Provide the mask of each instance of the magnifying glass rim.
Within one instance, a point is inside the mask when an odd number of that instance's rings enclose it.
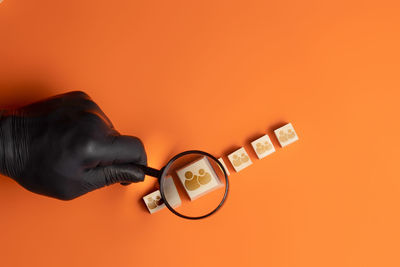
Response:
[[[219,160],[210,154],[206,152],[198,150],[189,150],[180,153],[174,156],[167,164],[162,170],[162,173],[159,179],[160,187],[160,193],[165,205],[166,205],[168,209],[176,215],[183,218],[192,220],[196,220],[205,218],[212,215],[213,214],[221,208],[224,203],[226,199],[228,194],[229,184],[228,176],[225,170],[225,169]],[[164,177],[167,175],[166,170],[168,170],[171,165],[175,162],[175,160],[187,154],[201,154],[209,157],[215,161],[216,161],[224,173],[226,184],[224,195],[221,201],[217,207],[213,210],[205,215],[192,217],[193,216],[187,216],[180,213],[175,210],[168,202],[164,194],[163,185]]]

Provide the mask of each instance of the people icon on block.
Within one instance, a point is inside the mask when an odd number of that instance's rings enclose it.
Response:
[[[260,142],[256,144],[256,151],[258,154],[262,154],[266,152],[267,151],[272,149],[272,144],[270,144],[270,143],[266,141],[267,142],[262,143]]]
[[[269,155],[274,152],[275,152],[275,149],[268,135],[264,135],[259,138],[250,143],[251,144],[258,158],[261,159]]]
[[[202,156],[193,161],[189,162],[184,166],[176,170],[177,176],[182,185],[191,201],[196,199],[207,194],[212,191],[220,187],[222,184],[219,178],[209,160],[206,156]]]
[[[236,167],[238,167],[243,164],[249,161],[249,157],[244,153],[243,152],[240,156],[236,155],[233,155],[233,165]]]
[[[199,173],[198,180],[201,185],[205,185],[209,183],[211,181],[211,177],[210,173],[204,171],[206,170],[203,169],[201,169],[197,172]]]
[[[246,168],[251,165],[252,165],[252,162],[248,154],[244,148],[242,147],[232,153],[228,155],[228,158],[235,170],[237,172]]]
[[[280,130],[278,134],[278,138],[280,142],[286,142],[296,137],[296,133],[291,129],[288,129],[286,133],[284,130]]]
[[[198,171],[198,175],[194,175],[192,171],[186,171],[185,174],[185,186],[187,190],[192,191],[196,190],[197,189],[202,185],[204,185],[208,184],[211,180],[211,174],[207,172],[203,169],[199,169]]]
[[[274,131],[275,134],[281,146],[284,147],[298,140],[299,139],[295,130],[292,124],[290,123],[287,124],[275,130]]]
[[[185,186],[187,190],[193,191],[199,188],[200,187],[200,183],[198,182],[197,175],[194,175],[191,171],[187,171],[186,173],[185,171],[185,178],[186,178],[185,182]]]
[[[154,200],[153,197],[148,197],[147,199],[148,203],[147,201],[147,207],[148,205],[149,209],[154,209],[163,204],[164,204],[164,202],[160,196],[156,196]]]

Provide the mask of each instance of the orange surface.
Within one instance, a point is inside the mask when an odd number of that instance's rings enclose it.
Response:
[[[231,175],[231,191],[226,205],[216,216],[202,221],[187,221],[174,216],[166,210],[153,215],[148,214],[140,198],[152,190],[156,180],[148,178],[143,183],[126,187],[117,185],[102,189],[70,202],[63,202],[31,194],[6,177],[0,177],[0,266],[319,266],[400,266],[399,164],[400,132],[399,120],[400,80],[400,7],[397,1],[166,1],[4,0],[0,5],[0,106],[25,104],[55,94],[78,89],[86,91],[103,109],[122,133],[136,135],[144,141],[151,166],[161,167],[172,154],[192,148],[205,150],[217,156],[225,155],[245,144],[255,164],[247,169]],[[272,134],[272,130],[285,122],[292,122],[301,140],[283,149],[277,147],[277,153],[258,161],[248,144],[264,133]]]

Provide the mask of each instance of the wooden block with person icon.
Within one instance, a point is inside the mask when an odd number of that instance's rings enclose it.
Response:
[[[170,176],[165,178],[165,186],[164,193],[167,199],[169,204],[174,208],[175,208],[181,205],[181,200],[173,180]],[[166,207],[162,198],[159,190],[157,190],[143,197],[143,199],[150,213],[152,214]]]
[[[207,157],[202,157],[195,161],[190,163],[176,172],[178,177],[182,184],[190,199],[194,200],[199,197],[208,193],[222,185],[220,180],[211,165]]]
[[[252,142],[251,144],[255,152],[259,159],[261,159],[269,155],[274,152],[275,152],[275,149],[268,135],[265,135],[261,137]]]
[[[228,158],[234,168],[236,172],[238,172],[251,165],[252,165],[252,162],[249,156],[244,148],[243,147],[239,149],[228,155]]]
[[[299,139],[296,133],[292,124],[290,123],[287,124],[275,130],[274,132],[282,148],[298,140]]]
[[[165,206],[165,205],[161,197],[160,191],[158,190],[155,191],[143,197],[143,199],[150,213],[152,214],[164,208]]]

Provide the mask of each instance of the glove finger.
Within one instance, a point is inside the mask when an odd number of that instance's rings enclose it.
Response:
[[[88,155],[88,159],[91,160],[98,161],[100,166],[104,166],[117,164],[130,163],[135,163],[143,165],[147,165],[147,157],[143,143],[138,138],[130,136],[116,135],[112,136],[104,142],[97,144],[95,149],[90,150],[90,154]]]
[[[80,91],[73,91],[68,93],[61,95],[63,101],[68,101],[69,105],[77,107],[79,111],[84,110],[97,114],[110,128],[114,128],[114,127],[111,121],[107,116],[101,109],[92,99],[89,95],[84,92]]]
[[[107,125],[109,127],[113,129],[114,127],[110,120],[96,103],[92,100],[90,96],[84,92],[80,91],[73,91],[67,93],[56,95],[46,99],[25,106],[21,109],[32,115],[40,115],[50,110],[63,109],[68,109],[69,113],[73,110],[80,113],[80,112],[85,111],[93,113],[100,117]],[[44,105],[42,104],[47,103]]]
[[[99,167],[92,169],[87,172],[87,178],[91,184],[94,184],[97,188],[117,183],[133,183],[145,181],[144,180],[145,175],[142,169],[132,164],[122,164],[118,165],[114,165]]]

